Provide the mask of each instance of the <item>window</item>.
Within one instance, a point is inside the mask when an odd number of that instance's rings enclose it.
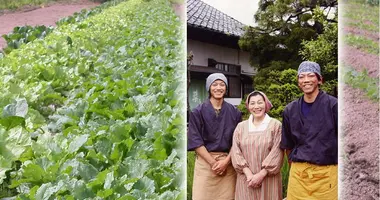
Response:
[[[253,84],[251,83],[244,83],[243,95],[245,96],[252,92],[253,90]]]
[[[241,85],[240,78],[238,77],[228,77],[228,92],[227,97],[232,98],[241,98]]]
[[[226,63],[219,62],[213,59],[209,58],[208,59],[208,66],[211,67],[215,68],[219,70],[227,72],[231,72],[231,73],[239,75],[241,72],[241,66],[239,65],[234,64]]]

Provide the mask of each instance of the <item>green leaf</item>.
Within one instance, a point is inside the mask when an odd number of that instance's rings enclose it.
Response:
[[[172,122],[172,125],[181,125],[183,121],[181,117],[177,116]]]
[[[88,198],[93,199],[95,196],[94,192],[88,189],[86,186],[85,182],[82,180],[77,180],[79,181],[74,181],[72,184],[72,188],[70,189],[72,193],[73,194],[75,199],[86,199]]]
[[[128,151],[130,151],[132,147],[135,142],[133,139],[129,138],[125,141],[125,142],[128,148]]]
[[[78,151],[80,147],[87,142],[89,136],[88,134],[84,134],[82,135],[76,136],[70,144],[69,149],[68,147],[68,152],[71,153]]]
[[[64,198],[66,200],[75,200],[74,196],[70,195],[65,195]]]
[[[72,46],[72,42],[73,44],[71,37],[67,36],[66,40],[68,45]]]
[[[160,200],[161,200],[174,199],[172,200],[176,199],[177,195],[178,196],[177,192],[170,191],[166,191],[162,193],[159,197]]]
[[[28,146],[29,147],[23,147],[21,152],[22,152],[21,154],[17,154],[15,155],[19,155],[18,158],[19,160],[23,162],[29,160],[31,160],[33,157],[33,152],[32,148]]]
[[[7,139],[6,140],[8,144],[11,143],[13,143],[22,146],[26,146],[31,144],[31,141],[30,136],[26,130],[20,127],[16,128],[14,128],[9,131],[9,135]]]
[[[35,197],[39,188],[41,188],[39,186],[35,186],[32,188],[31,189],[29,193],[30,196],[28,196],[32,199],[37,199]]]
[[[108,138],[102,137],[103,138],[99,138],[97,142],[96,142],[94,146],[97,151],[103,154],[103,155],[108,157],[110,155],[112,148],[113,144],[112,143]]]
[[[48,188],[51,187],[51,183],[46,183],[48,184],[42,184],[39,188],[36,193],[35,198],[40,200],[44,200],[48,199],[51,195],[50,193],[50,196],[48,191],[47,193]]]
[[[135,189],[143,191],[149,194],[150,194],[154,193],[155,189],[155,186],[154,181],[146,177],[141,178],[139,181],[137,181],[133,187]]]
[[[37,191],[35,197],[36,199],[47,200],[52,199],[50,198],[59,191],[64,185],[65,184],[61,181],[57,183],[59,184],[54,185],[50,183],[46,183],[41,185],[41,186]]]
[[[128,195],[125,195],[117,199],[118,200],[137,200],[137,198],[136,198],[131,195],[127,194]]]
[[[127,116],[133,116],[133,115],[135,112],[135,108],[133,104],[131,103],[129,103],[125,108],[125,110],[127,114]]]
[[[25,118],[17,116],[7,116],[9,117],[4,117],[0,119],[0,124],[4,126],[7,130],[9,130],[15,127],[20,125],[24,127],[25,127]]]
[[[105,170],[101,172],[97,173],[99,174],[97,175],[95,180],[91,181],[88,185],[90,187],[95,187],[101,185],[103,185],[107,177],[107,175],[109,172],[108,168],[107,170]]]
[[[43,176],[45,175],[45,171],[38,165],[34,164],[30,164],[25,167],[24,166],[24,171],[23,176],[29,180],[33,182],[39,183],[42,182]]]
[[[110,159],[115,162],[116,162],[122,158],[122,152],[118,149],[122,146],[119,142],[119,144],[114,144],[113,147],[112,154],[111,152]]]
[[[19,94],[22,90],[17,84],[13,84],[13,82],[10,86],[10,92],[13,94]]]
[[[97,192],[97,196],[101,197],[102,198],[106,198],[110,196],[114,193],[113,189],[104,189],[106,190],[102,190]]]
[[[30,151],[28,156],[28,154],[24,154],[25,151],[29,149],[32,142],[30,136],[23,128],[19,127],[20,128],[14,128],[9,131],[9,135],[7,139],[6,140],[5,149],[3,149],[3,155],[8,157],[8,159],[13,160],[21,159],[20,158],[20,156],[27,156],[25,157],[31,156],[31,152]],[[4,148],[4,147],[5,146],[1,147]]]
[[[83,163],[79,165],[78,171],[79,175],[84,179],[82,180],[89,181],[95,178],[98,173],[98,170],[93,165],[89,164],[83,164]]]
[[[106,177],[104,185],[104,189],[110,189],[112,185],[112,183],[114,180],[114,176],[113,172],[109,172]]]
[[[165,160],[167,156],[166,151],[163,144],[162,137],[163,136],[161,136],[157,138],[154,143],[154,151],[152,157],[153,158],[157,160]]]
[[[7,178],[6,173],[7,171],[13,169],[11,168],[3,168],[1,165],[0,167],[0,185],[3,184],[4,179],[6,179]]]
[[[149,169],[149,162],[148,160],[140,159],[136,159],[132,157],[127,157],[120,166],[119,169],[119,174],[126,174],[131,178],[142,178],[147,170]]]

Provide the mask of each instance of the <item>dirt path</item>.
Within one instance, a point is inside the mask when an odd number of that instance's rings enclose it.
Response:
[[[186,4],[184,3],[177,4],[179,3],[175,4],[172,4],[172,6],[176,14],[180,19],[183,23],[186,23],[186,14],[185,16],[186,10]]]
[[[359,28],[355,27],[344,27],[344,32],[347,33],[353,34],[356,35],[360,35],[368,38],[371,39],[376,42],[379,42],[379,38],[380,38],[379,34],[374,32],[363,30]]]
[[[359,72],[363,69],[367,69],[367,70],[369,77],[376,78],[374,77],[379,77],[379,56],[374,54],[369,54],[355,47],[344,45],[342,45],[343,51],[342,50],[342,55],[340,55],[340,59],[344,61],[344,63],[355,69],[355,70]]]
[[[341,120],[343,125],[342,130],[344,134],[344,150],[346,153],[345,157],[343,182],[344,188],[343,199],[348,200],[376,200],[380,198],[379,193],[379,117],[379,104],[373,102],[365,98],[363,98],[365,94],[358,89],[354,89],[349,86],[342,84],[343,86],[344,103],[341,110],[344,114]]]
[[[81,0],[75,3],[70,3],[69,5],[65,5],[61,3],[52,4],[47,7],[29,10],[23,10],[12,13],[7,13],[0,16],[0,36],[12,32],[13,28],[17,26],[32,25],[30,26],[40,25],[44,25],[49,26],[47,25],[55,26],[55,22],[64,17],[72,15],[73,13],[81,11],[83,9],[88,9],[94,7],[100,3],[95,3],[89,0]],[[5,48],[6,44],[5,40],[1,37],[0,42],[0,49]]]

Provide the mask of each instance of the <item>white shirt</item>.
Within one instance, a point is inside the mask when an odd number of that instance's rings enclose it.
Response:
[[[261,125],[255,126],[253,123],[253,115],[251,114],[248,120],[249,121],[248,125],[249,130],[248,130],[249,132],[256,131],[261,131],[265,130],[268,126],[269,122],[270,122],[271,118],[268,114],[265,114],[265,116],[263,120],[260,124]]]

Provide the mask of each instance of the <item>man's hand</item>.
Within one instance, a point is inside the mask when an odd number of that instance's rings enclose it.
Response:
[[[229,164],[228,159],[222,159],[224,160],[219,160],[214,163],[211,168],[214,172],[215,174],[220,175],[220,176],[225,175],[226,170]]]

